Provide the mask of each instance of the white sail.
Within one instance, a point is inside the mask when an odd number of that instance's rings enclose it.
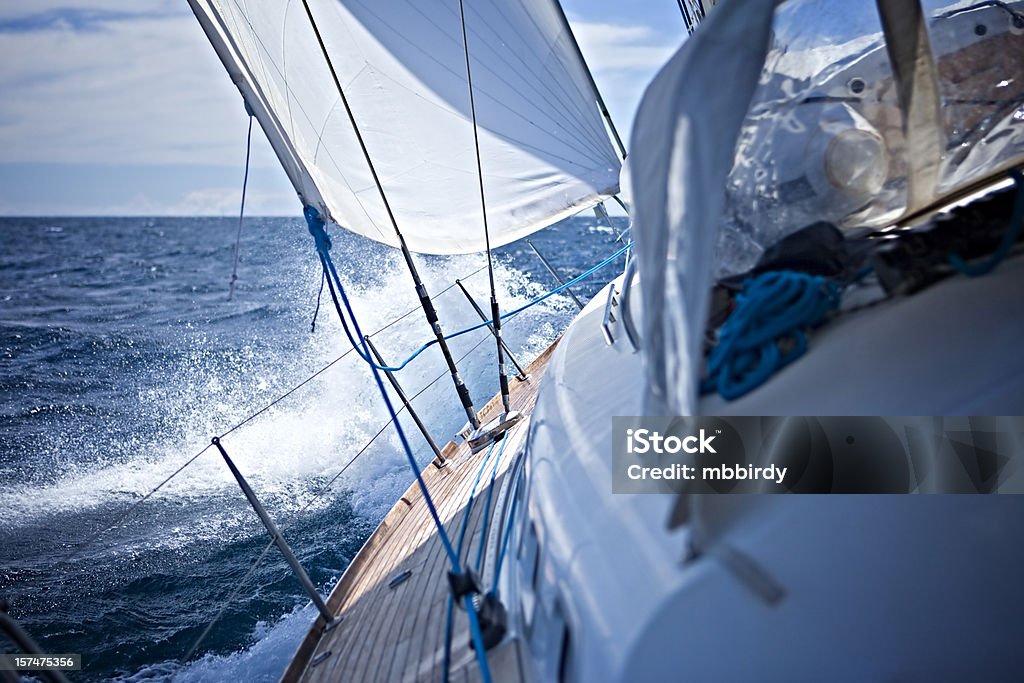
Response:
[[[261,0],[188,0],[232,78],[261,123],[301,199],[348,230],[394,246],[399,242],[330,70],[336,73],[398,226],[412,251],[441,254],[480,251],[485,245],[458,0]],[[492,246],[508,243],[595,203],[618,191],[619,162],[595,101],[596,93],[559,7],[551,0],[467,0],[465,10],[489,224]],[[324,41],[322,49],[312,23]]]

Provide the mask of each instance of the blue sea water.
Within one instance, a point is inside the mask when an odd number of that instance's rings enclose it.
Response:
[[[181,661],[267,545],[268,538],[216,452],[210,448],[150,498],[144,496],[209,443],[341,355],[348,347],[325,291],[315,330],[310,327],[321,280],[310,237],[299,218],[250,218],[244,226],[237,288],[227,300],[236,225],[231,218],[0,218],[0,600],[48,652],[83,654],[82,680],[276,680],[316,615],[275,548],[264,557],[189,661]],[[225,437],[223,443],[277,521],[315,583],[326,593],[411,478],[392,428],[387,428],[332,485],[331,481],[388,420],[368,370],[351,353],[298,390]],[[418,306],[398,252],[346,233],[336,232],[334,253],[364,328],[376,330]],[[606,227],[589,218],[573,218],[530,238],[565,276],[574,276],[614,252],[622,221]],[[487,282],[483,256],[417,257],[448,332],[480,321],[452,281],[462,276],[486,310]],[[399,374],[405,387],[441,444],[465,422],[435,346]],[[572,319],[576,305],[560,294],[504,325],[509,344],[524,363],[544,349]],[[524,241],[497,250],[497,277],[503,309],[523,304],[555,285]],[[453,350],[478,406],[497,391],[493,341],[483,329],[453,340]],[[399,361],[431,336],[417,310],[373,338],[388,361]],[[574,289],[584,302],[621,268],[621,260]],[[406,418],[421,463],[432,454]],[[97,536],[135,504],[129,516]],[[0,636],[0,652],[12,647]]]

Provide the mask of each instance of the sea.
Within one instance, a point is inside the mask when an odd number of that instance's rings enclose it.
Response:
[[[0,601],[48,654],[81,653],[83,681],[277,681],[317,614],[276,547],[265,553],[269,538],[210,440],[215,434],[271,514],[320,592],[328,593],[365,540],[413,478],[369,369],[350,349],[323,281],[311,238],[300,217],[252,217],[243,223],[235,287],[229,298],[238,220],[229,217],[55,218],[0,218]],[[360,323],[388,363],[400,362],[432,337],[398,250],[337,230],[332,253]],[[490,307],[486,259],[479,255],[416,258],[447,332],[463,329],[481,321],[454,280],[459,277],[485,312]],[[603,224],[592,217],[575,217],[528,238],[564,278],[572,278],[616,252],[626,219]],[[398,373],[397,378],[441,446],[466,422],[436,344]],[[524,365],[556,339],[577,313],[577,304],[559,293],[506,321],[502,330],[516,358]],[[503,311],[524,305],[556,287],[556,282],[524,239],[494,251],[498,295]],[[497,392],[494,338],[483,328],[452,340],[452,351],[478,407]],[[622,257],[571,289],[584,303],[623,268]],[[422,466],[434,455],[410,419],[401,421]],[[0,651],[13,652],[13,645],[0,635]]]

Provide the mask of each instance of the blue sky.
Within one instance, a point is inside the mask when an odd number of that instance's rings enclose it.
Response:
[[[34,0],[30,2],[0,0],[0,197],[0,215],[156,215],[231,214],[237,211],[244,158],[247,117],[237,93],[184,0]],[[683,39],[685,31],[676,0],[564,0],[564,5],[620,131],[625,135],[645,84]],[[250,214],[298,215],[297,199],[261,132],[256,128],[247,209]]]

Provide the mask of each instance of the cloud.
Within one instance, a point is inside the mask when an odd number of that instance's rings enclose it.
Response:
[[[235,213],[239,192],[234,183],[244,160],[247,121],[241,99],[186,3],[179,0],[35,0],[23,3],[0,3],[0,140],[0,162],[5,180],[0,189],[0,213]],[[589,21],[590,16],[625,11],[616,2],[592,8],[587,0],[586,15],[572,24],[621,133],[627,137],[634,109],[647,82],[681,40],[681,22],[640,16],[633,9],[608,21]],[[259,126],[253,132],[252,167],[264,171],[250,182],[252,214],[292,212],[298,208],[295,196]],[[219,167],[218,173],[193,173],[196,167]],[[29,166],[35,169],[28,179],[12,184]]]
[[[122,0],[33,0],[29,2],[10,2],[0,6],[0,24],[24,25],[26,30],[35,30],[46,28],[44,18],[65,15],[72,20],[64,25],[70,28],[75,28],[75,17],[81,17],[87,22],[92,20],[103,21],[105,14],[107,20],[121,20],[143,15],[158,15],[189,14],[184,4],[173,0],[131,0],[130,10],[126,10],[126,2]]]
[[[178,203],[165,208],[168,213],[190,215],[235,215],[239,212],[240,194],[240,187],[215,187],[196,190],[186,193]],[[246,214],[251,215],[299,215],[299,204],[294,193],[287,193],[256,191],[248,191],[246,198]]]
[[[242,102],[191,13],[167,10],[162,3],[150,2],[128,13],[102,7],[46,8],[16,14],[6,7],[0,26],[20,26],[25,30],[7,31],[0,42],[0,90],[6,94],[0,102],[0,162],[40,162],[85,163],[102,161],[113,164],[220,163],[237,158],[244,147],[246,118]],[[265,144],[255,151],[254,164],[276,163]]]
[[[616,24],[578,20],[572,22],[574,32],[621,135],[628,136],[635,110],[644,90],[657,71],[678,48],[683,39],[680,26],[673,23],[666,32],[661,32],[646,24],[632,23]]]
[[[163,12],[148,12],[112,10],[93,8],[71,8],[61,7],[0,19],[0,33],[11,33],[54,30],[89,31],[103,30],[109,23],[145,18],[165,16]]]

